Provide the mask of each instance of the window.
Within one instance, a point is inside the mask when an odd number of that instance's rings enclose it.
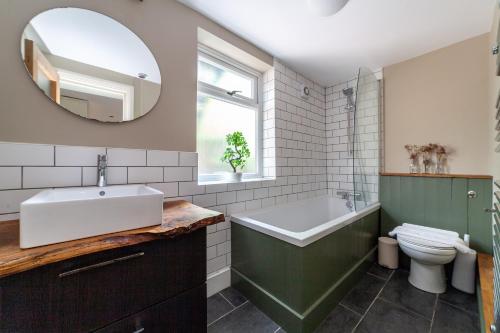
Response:
[[[245,178],[256,178],[261,176],[260,141],[261,137],[260,102],[259,90],[260,80],[258,73],[212,50],[200,46],[198,57],[198,86],[197,109],[197,148],[199,159],[198,172],[200,181],[214,181],[223,180],[225,172],[232,172],[231,167],[220,160],[226,147],[225,136],[238,130],[243,133],[248,143],[251,155],[243,171]]]

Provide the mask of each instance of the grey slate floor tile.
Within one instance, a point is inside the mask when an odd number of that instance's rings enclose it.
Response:
[[[368,272],[385,280],[387,280],[390,276],[395,270],[389,269],[381,266],[376,263],[372,265]]]
[[[434,322],[433,323],[431,332],[436,333],[480,333],[480,329],[479,318],[477,314],[461,310],[444,302],[438,301]]]
[[[401,269],[394,271],[373,265],[358,283],[330,313],[320,325],[314,333],[323,333],[327,332],[336,333],[353,332],[369,333],[373,332],[380,333],[418,333],[422,332],[445,333],[473,333],[480,332],[479,325],[479,317],[476,296],[463,293],[449,286],[446,293],[439,295],[424,292],[412,286],[407,280],[409,272]],[[239,333],[287,333],[236,290],[230,287],[207,299],[208,333],[220,333],[230,332]]]
[[[240,293],[240,292],[235,289],[231,287],[229,287],[219,293],[225,298],[235,307],[237,307],[247,301],[247,298]]]
[[[247,302],[214,323],[208,326],[208,333],[224,333],[228,332],[235,333],[235,332],[242,333],[275,333],[278,329],[280,327],[262,312],[249,302]]]
[[[359,314],[363,314],[368,308],[382,288],[385,282],[381,279],[373,276],[369,274],[365,274],[359,283],[342,299],[340,303]]]
[[[210,324],[230,311],[235,308],[225,299],[219,294],[215,294],[207,299],[207,323]]]
[[[358,326],[355,332],[364,333],[427,333],[429,330],[431,322],[428,320],[397,305],[388,302],[381,299],[377,299],[373,306]]]
[[[423,316],[429,320],[432,320],[434,306],[436,301],[436,294],[429,293],[416,288],[408,282],[408,278],[409,274],[407,272],[398,270],[393,275],[383,290],[380,296],[383,299],[401,306],[407,309]]]
[[[314,333],[344,333],[351,332],[362,317],[341,305],[335,306],[335,308],[315,331]]]
[[[477,299],[475,294],[468,294],[460,291],[449,285],[446,292],[439,295],[439,300],[445,302],[454,306],[460,309],[471,312],[477,314],[479,310],[478,307]]]

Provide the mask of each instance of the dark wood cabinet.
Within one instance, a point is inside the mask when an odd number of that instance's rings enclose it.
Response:
[[[206,299],[206,286],[204,285],[180,294],[170,299],[124,319],[98,330],[96,333],[110,333],[137,332],[152,333],[179,332],[205,332],[207,319],[206,302],[199,302],[200,298]]]
[[[206,233],[204,228],[191,233],[173,238],[168,238],[83,256],[37,268],[0,279],[0,332],[88,332],[92,331],[109,332],[201,332],[206,331]]]

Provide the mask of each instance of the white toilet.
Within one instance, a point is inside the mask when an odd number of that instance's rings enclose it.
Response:
[[[458,233],[450,231],[405,223],[391,231],[388,235],[393,236],[397,235],[397,240],[402,251],[411,258],[411,265],[409,278],[409,282],[415,287],[428,292],[435,293],[444,293],[446,290],[446,279],[444,269],[444,265],[450,262],[455,258],[457,251],[466,252],[470,250],[465,242],[459,238]]]

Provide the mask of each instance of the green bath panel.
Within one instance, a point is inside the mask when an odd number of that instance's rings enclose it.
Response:
[[[323,320],[341,299],[368,269],[375,259],[377,240],[380,230],[379,211],[376,211],[302,248],[235,223],[232,224],[232,285],[239,290],[271,318],[290,333],[312,332]]]

